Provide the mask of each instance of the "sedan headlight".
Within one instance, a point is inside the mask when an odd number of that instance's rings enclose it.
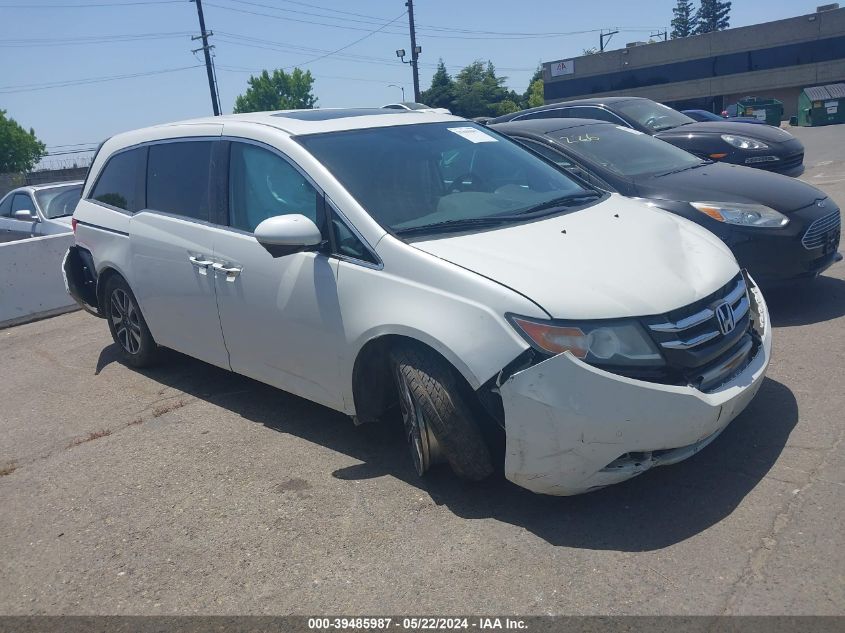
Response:
[[[653,342],[636,321],[593,322],[561,323],[511,315],[509,319],[516,329],[534,348],[543,353],[555,355],[568,351],[578,358],[592,364],[605,365],[649,366],[659,366],[664,364],[663,358]]]
[[[692,206],[699,211],[720,222],[743,226],[767,228],[779,228],[788,224],[789,218],[773,209],[763,205],[726,202],[690,202]]]
[[[734,147],[741,149],[757,150],[760,149],[768,149],[768,145],[761,141],[749,137],[727,134],[723,134],[721,137],[723,141]]]

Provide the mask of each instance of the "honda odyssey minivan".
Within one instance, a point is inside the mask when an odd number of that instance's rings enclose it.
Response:
[[[364,109],[273,112],[208,118],[124,133],[107,140],[96,156],[73,219],[75,240],[62,265],[68,290],[84,308],[105,319],[125,363],[139,368],[155,361],[160,347],[167,347],[344,412],[358,424],[375,421],[398,405],[417,474],[445,461],[458,476],[476,480],[489,476],[503,456],[505,477],[535,492],[564,495],[586,492],[689,457],[711,442],[746,406],[760,387],[770,358],[771,328],[762,294],[718,238],[681,217],[593,188],[505,137],[472,122],[443,114]]]

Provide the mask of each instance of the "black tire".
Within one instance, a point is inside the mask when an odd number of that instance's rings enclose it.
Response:
[[[454,369],[443,359],[431,350],[421,345],[408,343],[396,346],[391,352],[394,379],[397,385],[406,433],[417,473],[422,476],[439,456],[449,463],[454,473],[462,478],[476,481],[484,479],[494,472],[491,456],[480,430],[474,420],[470,408],[460,393]],[[413,423],[409,424],[403,393],[407,394],[415,406],[418,426],[421,419],[422,435],[423,449],[415,445]],[[426,431],[434,436],[432,455],[426,460]]]
[[[106,280],[104,291],[104,302],[105,314],[111,334],[124,362],[132,367],[141,368],[154,364],[159,357],[159,349],[144,319],[137,301],[128,284],[120,275],[115,274]]]

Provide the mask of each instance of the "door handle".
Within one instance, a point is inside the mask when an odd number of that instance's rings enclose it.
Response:
[[[227,281],[233,281],[239,275],[242,270],[242,267],[231,265],[228,266],[217,262],[212,264],[212,268],[217,272],[225,273]]]
[[[199,257],[189,256],[189,260],[195,267],[200,268],[206,268],[214,263],[209,260],[200,259]]]

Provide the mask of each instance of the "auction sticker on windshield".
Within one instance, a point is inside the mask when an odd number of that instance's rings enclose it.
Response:
[[[493,142],[497,142],[497,139],[476,128],[468,126],[463,127],[447,128],[450,132],[454,133],[474,143]]]

